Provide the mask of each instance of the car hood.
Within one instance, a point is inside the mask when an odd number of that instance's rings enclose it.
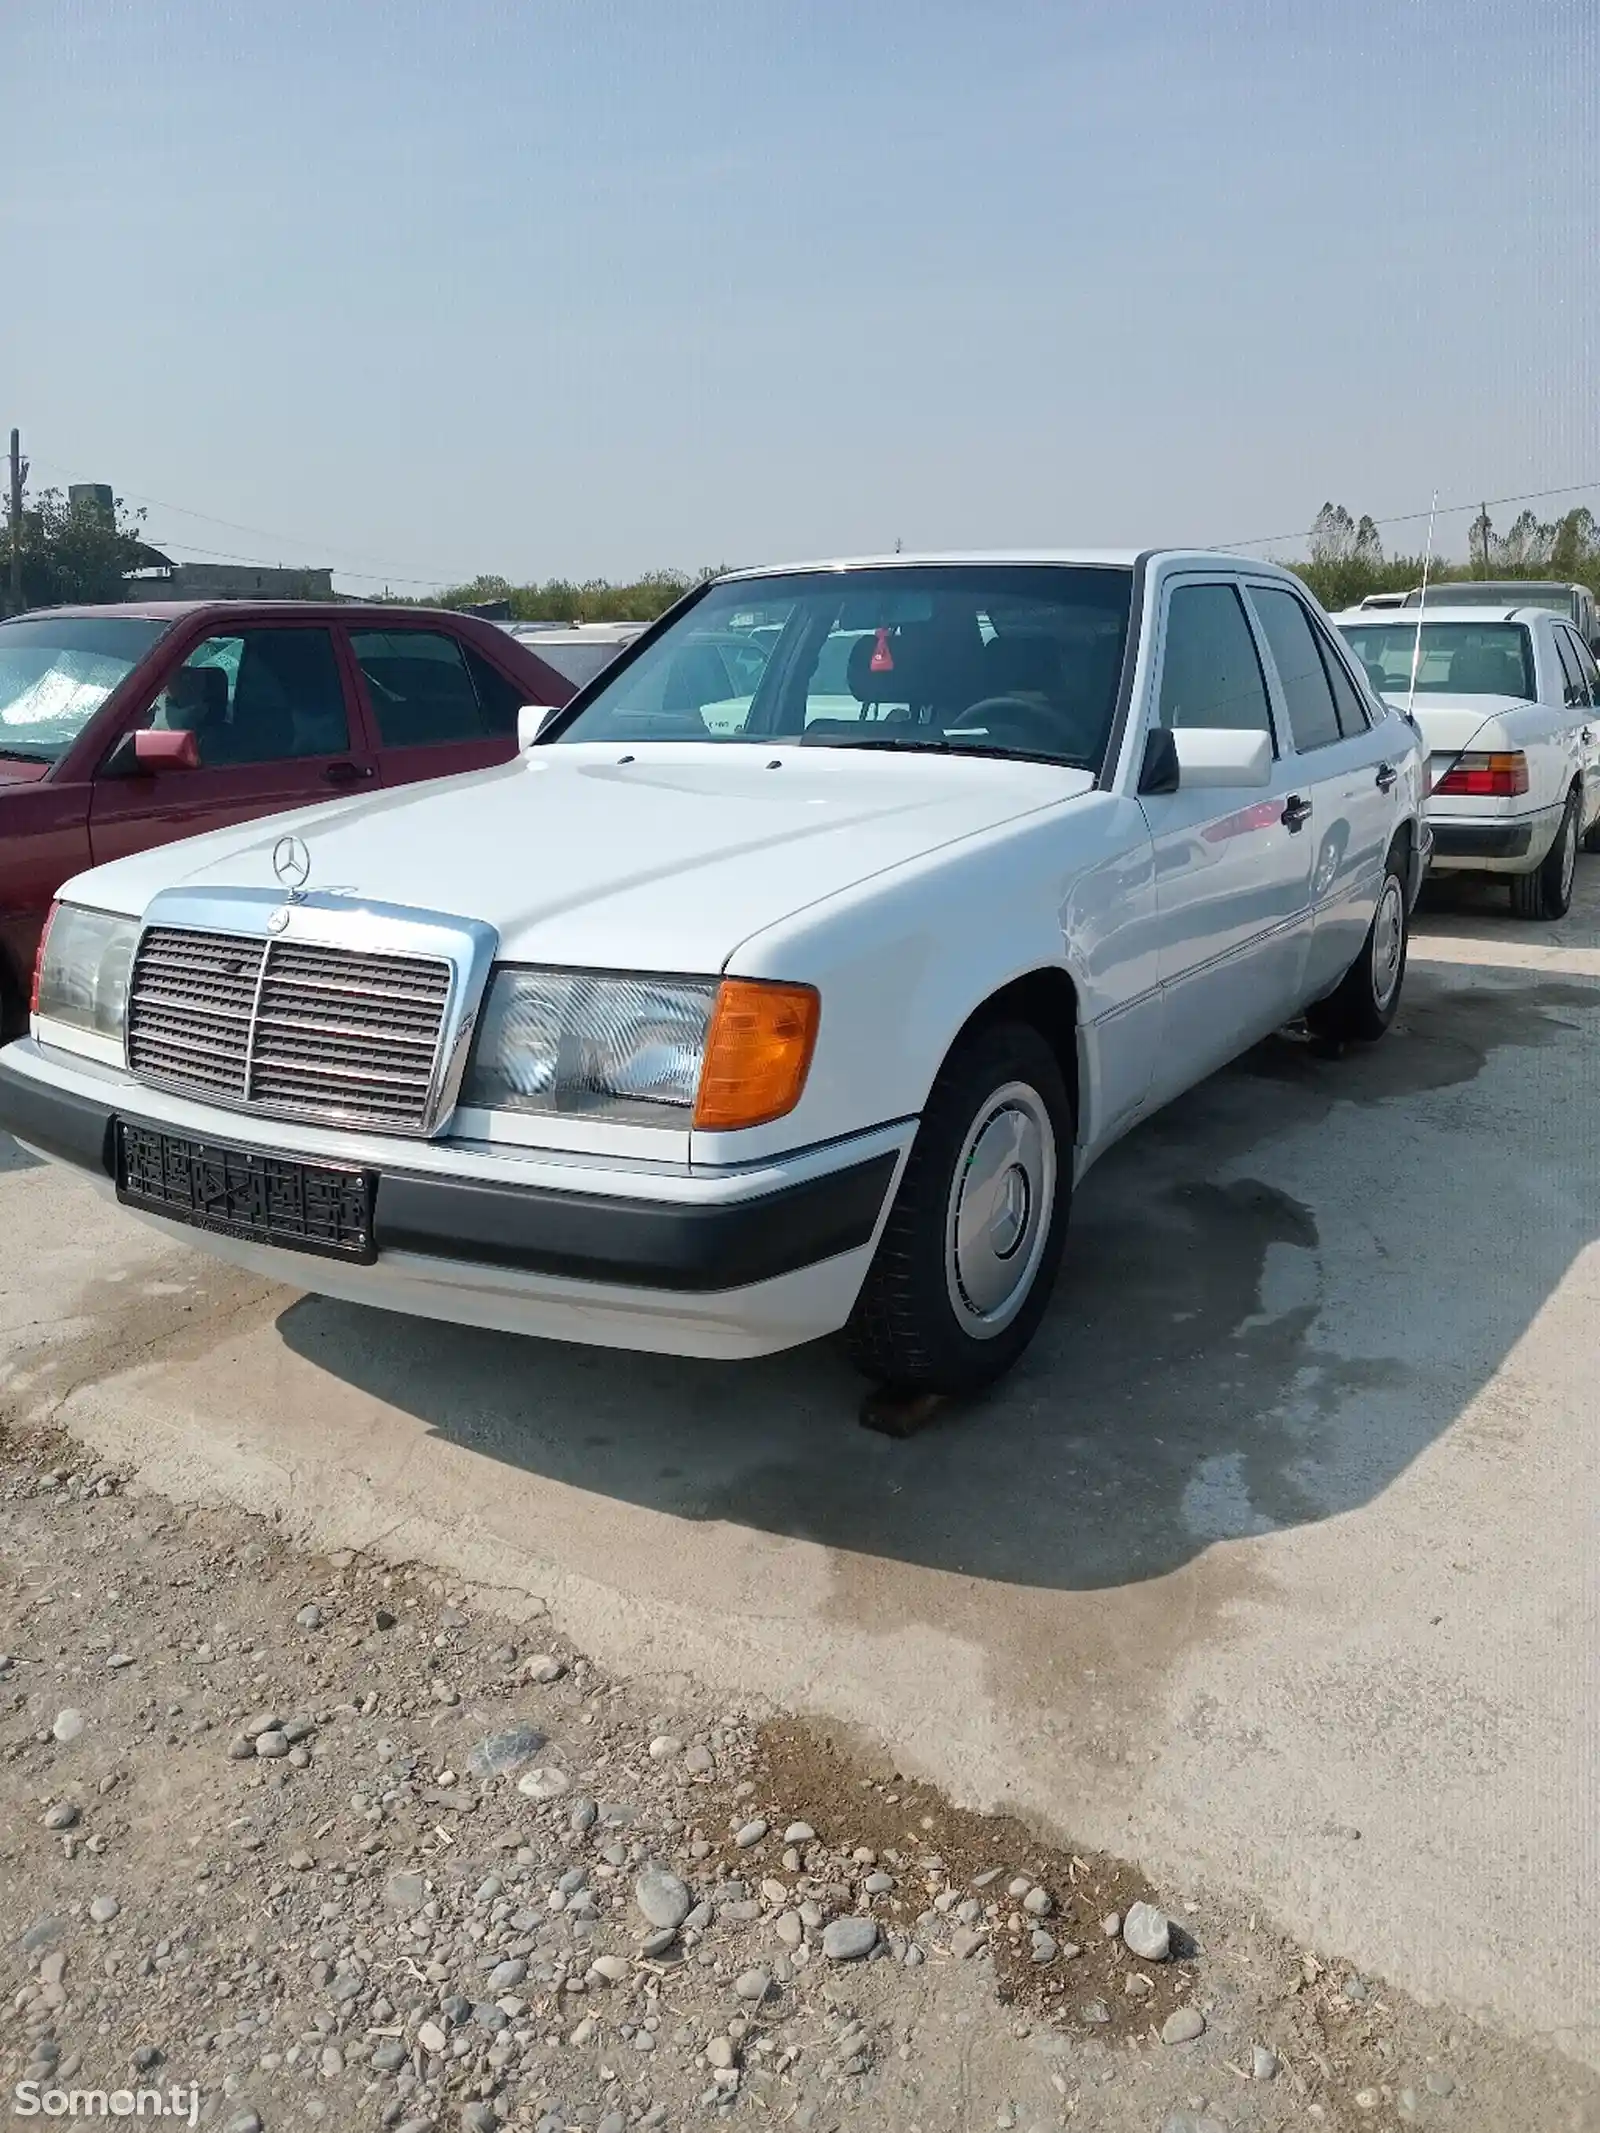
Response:
[[[1456,695],[1431,692],[1417,695],[1414,705],[1415,720],[1431,753],[1457,753],[1472,746],[1483,729],[1511,713],[1534,709],[1527,699],[1489,694]],[[1405,692],[1392,692],[1385,699],[1403,712],[1408,701]]]
[[[709,972],[720,969],[741,941],[812,903],[928,852],[1093,790],[1086,772],[1019,762],[780,745],[547,746],[499,769],[278,816],[121,860],[76,879],[66,891],[74,899],[140,916],[158,890],[181,886],[213,890],[274,888],[273,846],[289,832],[304,840],[311,862],[308,890],[486,920],[498,930],[502,958],[561,964]]]
[[[52,766],[49,761],[0,756],[0,787],[38,783]]]

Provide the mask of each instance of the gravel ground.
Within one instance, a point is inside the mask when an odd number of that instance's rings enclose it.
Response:
[[[614,2133],[715,2123],[913,2133],[1099,2128],[1175,2133],[1420,2124],[1469,2133],[1583,2133],[1600,2126],[1600,2084],[1570,2063],[1511,2044],[1189,1890],[1155,1889],[1126,1861],[1043,1846],[1017,1823],[969,1813],[776,1712],[713,1707],[688,1683],[612,1681],[560,1641],[419,1569],[288,1548],[265,1523],[136,1494],[57,1435],[0,1439],[0,1937],[6,1960],[5,2080],[48,2090],[198,2087],[200,2122],[237,2133],[302,2126]]]

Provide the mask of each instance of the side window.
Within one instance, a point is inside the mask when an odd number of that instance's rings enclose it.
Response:
[[[203,767],[230,767],[341,753],[350,747],[343,687],[330,633],[321,628],[265,627],[204,639],[169,679],[153,706],[149,723],[157,729],[193,731]]]
[[[1552,632],[1560,659],[1563,681],[1563,702],[1567,708],[1587,708],[1591,701],[1589,685],[1578,660],[1576,639],[1564,627],[1557,627]]]
[[[485,738],[497,729],[488,721],[460,646],[452,636],[422,630],[352,631],[350,642],[367,688],[382,745],[389,747],[440,744]]]
[[[1221,728],[1272,733],[1268,695],[1255,642],[1237,590],[1230,584],[1179,584],[1169,599],[1157,717],[1167,728]]]
[[[1579,669],[1588,685],[1591,704],[1600,708],[1600,668],[1589,648],[1581,639],[1575,639],[1573,646],[1579,665]]]
[[[500,735],[515,735],[517,714],[526,698],[522,690],[504,676],[473,648],[464,647],[465,657],[483,715],[486,732]]]
[[[1296,749],[1303,754],[1337,741],[1342,735],[1332,693],[1306,609],[1292,593],[1274,588],[1252,585],[1251,596],[1261,621],[1282,684]]]
[[[1368,732],[1371,723],[1364,703],[1335,649],[1319,629],[1316,638],[1333,696],[1341,734],[1347,738]]]

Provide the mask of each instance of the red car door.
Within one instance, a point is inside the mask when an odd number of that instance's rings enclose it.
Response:
[[[517,711],[523,702],[557,700],[553,690],[537,697],[518,687],[474,647],[432,618],[419,626],[386,616],[381,623],[353,620],[347,639],[384,785],[389,786],[489,767],[515,757]]]
[[[103,761],[94,779],[88,827],[95,864],[168,841],[326,799],[377,783],[377,768],[351,704],[333,631],[327,626],[285,622],[214,629],[167,671],[151,702],[134,715],[132,725],[194,732],[199,767],[141,768],[126,741]]]

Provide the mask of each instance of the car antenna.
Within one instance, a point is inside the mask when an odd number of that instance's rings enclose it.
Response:
[[[1414,724],[1414,704],[1420,660],[1421,638],[1432,559],[1437,501],[1437,488],[1431,502],[1423,575],[1418,607],[1418,616],[1415,630],[1406,715],[1408,720]]]

